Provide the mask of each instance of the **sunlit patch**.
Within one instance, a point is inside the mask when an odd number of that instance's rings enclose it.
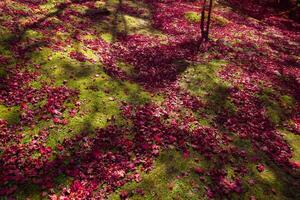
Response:
[[[181,156],[183,155],[175,150],[168,150],[163,152],[156,161],[154,165],[154,168],[149,174],[141,173],[141,181],[129,183],[122,187],[114,194],[109,197],[112,199],[119,199],[119,195],[121,191],[126,191],[130,194],[130,198],[153,198],[154,196],[158,198],[173,197],[185,199],[198,199],[203,197],[204,189],[200,182],[197,174],[195,173],[189,174],[185,172],[189,171],[193,171],[193,168],[197,166],[205,166],[205,161],[200,161],[202,158],[194,153],[190,157],[186,159]],[[199,160],[199,162],[198,162],[194,160]]]
[[[291,147],[293,156],[291,160],[295,161],[300,162],[300,147],[299,149],[300,141],[300,136],[291,132],[282,130],[281,132],[284,134],[284,138],[287,140]]]
[[[0,199],[107,199],[210,199],[298,199],[298,182],[296,178],[300,164],[298,118],[299,61],[297,28],[299,24],[287,18],[287,13],[281,13],[262,2],[229,0],[225,2],[215,2],[211,19],[212,23],[208,42],[201,41],[200,25],[202,4],[198,1],[140,1],[118,0],[100,1],[28,0],[8,0],[0,4],[0,92]]]
[[[288,117],[291,113],[295,105],[295,101],[292,96],[286,95],[281,95],[277,93],[273,90],[266,88],[259,97],[266,108],[266,114],[272,122],[276,125],[281,125],[286,121],[288,120]]]
[[[7,120],[9,124],[17,124],[19,122],[20,118],[19,108],[17,107],[7,107],[3,105],[0,105],[0,119],[2,119]]]
[[[189,12],[185,13],[185,18],[189,21],[193,23],[200,22],[200,14],[195,12]]]
[[[103,33],[102,35],[101,33],[101,38],[107,42],[109,43],[112,42],[113,36],[112,34],[108,33]]]

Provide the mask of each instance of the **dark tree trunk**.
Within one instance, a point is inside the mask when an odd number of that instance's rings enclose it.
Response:
[[[205,23],[204,25],[205,21],[205,16],[206,4],[206,0],[204,0],[201,14],[201,26],[200,24],[201,30],[201,37],[204,38],[205,30]]]
[[[204,40],[208,40],[210,26],[211,20],[211,16],[213,4],[213,0],[209,0],[209,4],[207,7],[207,0],[203,0],[203,6],[201,14],[201,22],[200,26],[201,30],[201,38]],[[207,17],[206,19],[206,12],[208,12]]]
[[[213,0],[210,0],[209,5],[208,15],[207,24],[206,32],[205,39],[208,40],[210,25],[211,21],[211,17],[213,2]]]

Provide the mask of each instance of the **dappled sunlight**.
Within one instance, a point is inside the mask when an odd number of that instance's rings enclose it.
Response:
[[[209,37],[206,42],[201,35],[200,22],[208,17],[201,18],[202,1],[176,0],[8,0],[0,3],[0,191],[0,199],[196,199],[263,199],[298,199],[300,158],[299,146],[300,120],[300,61],[299,56],[300,48],[299,24],[295,19],[294,13],[298,8],[279,6],[262,1],[246,1],[224,0],[214,1]]]

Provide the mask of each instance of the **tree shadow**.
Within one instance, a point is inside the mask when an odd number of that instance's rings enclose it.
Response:
[[[224,4],[231,7],[232,8],[242,14],[252,17],[256,19],[261,20],[277,12],[276,11],[274,8],[274,2],[266,1],[246,1],[244,0],[240,1],[231,0],[227,1],[220,1]],[[256,7],[255,8],[255,9],[252,8]]]
[[[14,35],[6,41],[9,45],[15,45],[21,41],[25,33],[30,29],[32,29],[40,27],[43,22],[52,17],[60,17],[67,8],[74,3],[78,1],[79,0],[73,0],[69,3],[62,3],[57,6],[56,5],[57,10],[51,13],[50,13],[39,19],[35,22],[25,26],[17,31]]]
[[[166,87],[171,84],[179,78],[177,77],[186,70],[190,64],[188,58],[192,57],[198,53],[199,45],[199,41],[191,39],[183,41],[176,43],[160,44],[159,40],[155,40],[149,42],[149,47],[147,46],[141,50],[139,45],[145,45],[145,39],[152,39],[145,37],[137,38],[137,40],[133,37],[131,38],[130,36],[127,38],[125,37],[124,47],[128,49],[127,51],[119,52],[119,48],[115,50],[119,56],[118,58],[127,64],[131,65],[133,69],[133,73],[129,74],[129,79],[142,85],[149,89],[160,89]],[[156,45],[152,45],[154,41],[156,41]],[[122,40],[121,38],[120,42],[122,45]],[[129,41],[132,39],[132,42]]]
[[[292,31],[299,31],[299,26],[293,17],[293,14],[291,18],[285,17],[286,13],[290,11],[292,7],[297,7],[296,5],[290,6],[287,8],[283,8],[277,5],[276,1],[270,2],[272,1],[239,1],[231,0],[229,1],[221,1],[222,4],[227,6],[237,13],[243,16],[235,16],[239,20],[235,20],[242,24],[251,27],[255,28],[261,31],[266,28],[266,24],[274,26],[279,28],[283,30]],[[247,19],[250,17],[259,20],[259,23],[254,23],[250,20]],[[284,2],[289,2],[287,1],[281,1]]]
[[[135,171],[135,168],[141,166],[145,169],[149,169],[152,161],[156,156],[156,148],[154,144],[158,143],[162,149],[172,144],[182,150],[187,147],[182,147],[181,141],[186,139],[194,145],[200,152],[220,154],[218,158],[214,160],[216,166],[223,170],[225,166],[223,162],[226,162],[227,154],[223,155],[223,149],[217,144],[209,142],[220,141],[220,138],[215,137],[216,132],[210,132],[205,129],[201,129],[196,135],[201,135],[195,138],[189,138],[190,132],[184,131],[178,127],[165,125],[160,122],[161,118],[155,116],[155,110],[148,108],[135,113],[137,115],[141,113],[146,113],[132,120],[133,127],[117,127],[112,119],[113,126],[108,126],[107,128],[91,131],[92,121],[91,119],[99,109],[99,102],[94,101],[94,111],[90,113],[91,117],[83,122],[82,134],[66,139],[63,143],[63,150],[56,149],[55,156],[52,160],[43,162],[43,158],[36,163],[42,162],[42,167],[39,164],[38,173],[32,176],[31,172],[24,171],[24,178],[18,179],[16,182],[12,181],[13,185],[28,183],[33,183],[43,185],[44,182],[53,186],[53,181],[59,174],[66,174],[76,180],[78,184],[73,184],[70,191],[66,191],[66,195],[70,193],[75,193],[81,190],[95,190],[93,184],[85,186],[80,181],[87,180],[88,184],[93,183],[104,186],[109,192],[129,181],[135,179],[127,175]],[[197,52],[199,43],[193,40],[178,43],[144,48],[143,51],[136,49],[131,50],[127,53],[133,57],[124,56],[122,59],[133,65],[136,75],[129,78],[133,81],[149,87],[158,88],[167,86],[175,81],[179,75],[185,71],[190,63],[186,60],[187,56],[193,56]],[[221,86],[216,88],[212,93],[209,100],[211,109],[216,108],[217,113],[222,112],[224,102],[220,101],[228,98],[229,94],[224,87]],[[82,78],[90,76],[93,72],[80,66],[78,73],[71,64],[65,64],[61,66],[66,74],[70,74],[76,71],[74,75],[78,78]],[[89,10],[86,14],[90,19],[93,16],[101,18],[103,14],[96,11]],[[166,160],[169,169],[168,174],[174,175],[177,169],[172,168],[171,163]],[[118,87],[114,87],[114,90],[124,90],[124,82],[119,82]],[[128,96],[129,101],[139,98],[133,93]],[[203,140],[201,133],[205,132],[205,137],[213,137],[209,140]],[[159,140],[156,136],[161,137],[163,141],[163,145],[159,144]],[[117,30],[116,21],[113,25],[113,30]],[[218,184],[219,179],[214,179],[213,184]],[[114,16],[114,20],[118,18],[118,10]],[[90,89],[97,91],[96,86]],[[135,159],[133,166],[129,164]]]
[[[116,125],[114,120],[111,121],[111,125],[105,128],[90,131],[92,122],[88,120],[85,122],[81,133],[63,141],[61,144],[63,148],[58,145],[54,148],[54,157],[50,160],[43,161],[43,157],[40,158],[42,163],[38,169],[37,174],[26,174],[33,172],[20,171],[25,177],[13,183],[16,187],[22,187],[23,184],[29,185],[34,184],[39,184],[48,189],[47,186],[54,187],[58,186],[53,182],[57,176],[63,174],[73,178],[69,191],[65,191],[60,195],[72,195],[79,191],[90,191],[90,198],[94,197],[91,191],[97,190],[98,192],[113,191],[129,181],[135,181],[136,177],[136,170],[141,167],[141,169],[146,171],[151,169],[152,163],[157,156],[160,150],[167,149],[173,146],[180,151],[185,151],[190,147],[200,154],[204,155],[205,159],[209,161],[208,167],[209,171],[206,175],[212,179],[201,184],[217,189],[217,195],[221,198],[229,198],[230,194],[226,193],[226,187],[220,185],[220,180],[227,176],[223,172],[228,164],[229,166],[237,164],[236,160],[241,161],[243,166],[243,159],[238,151],[226,150],[226,139],[227,133],[213,128],[201,127],[197,130],[191,131],[183,130],[176,125],[164,124],[160,116],[155,113],[155,106],[147,104],[143,106],[133,107],[134,113],[128,113],[126,119],[130,121],[130,126],[126,125],[120,126]],[[165,164],[168,171],[166,173],[173,178],[179,172],[177,168],[172,166],[169,159],[162,159],[161,162]],[[289,179],[290,183],[298,180],[293,178]],[[95,114],[96,110],[91,113],[91,117]],[[293,192],[285,195],[296,195]]]
[[[264,199],[271,198],[278,199],[283,196],[288,199],[297,199],[299,195],[296,191],[300,188],[300,176],[299,171],[289,171],[285,168],[281,166],[276,165],[264,152],[257,150],[253,147],[250,140],[246,139],[242,139],[237,137],[233,142],[236,147],[242,150],[247,152],[248,155],[244,159],[245,164],[248,171],[246,177],[243,177],[244,181],[244,192],[243,197],[248,197],[254,194],[256,198]],[[256,166],[257,163],[261,163],[265,166],[265,170],[261,172],[258,171]],[[259,160],[252,161],[253,158],[257,158]]]

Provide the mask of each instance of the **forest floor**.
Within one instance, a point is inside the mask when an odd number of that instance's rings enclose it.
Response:
[[[201,4],[186,0],[107,0],[5,0],[0,2],[0,199],[200,199],[234,199],[269,200],[300,199],[300,24],[290,19],[287,12],[277,10],[269,5],[260,5],[245,1],[220,1],[215,5],[212,18],[212,27],[208,42],[200,41],[200,14]]]

